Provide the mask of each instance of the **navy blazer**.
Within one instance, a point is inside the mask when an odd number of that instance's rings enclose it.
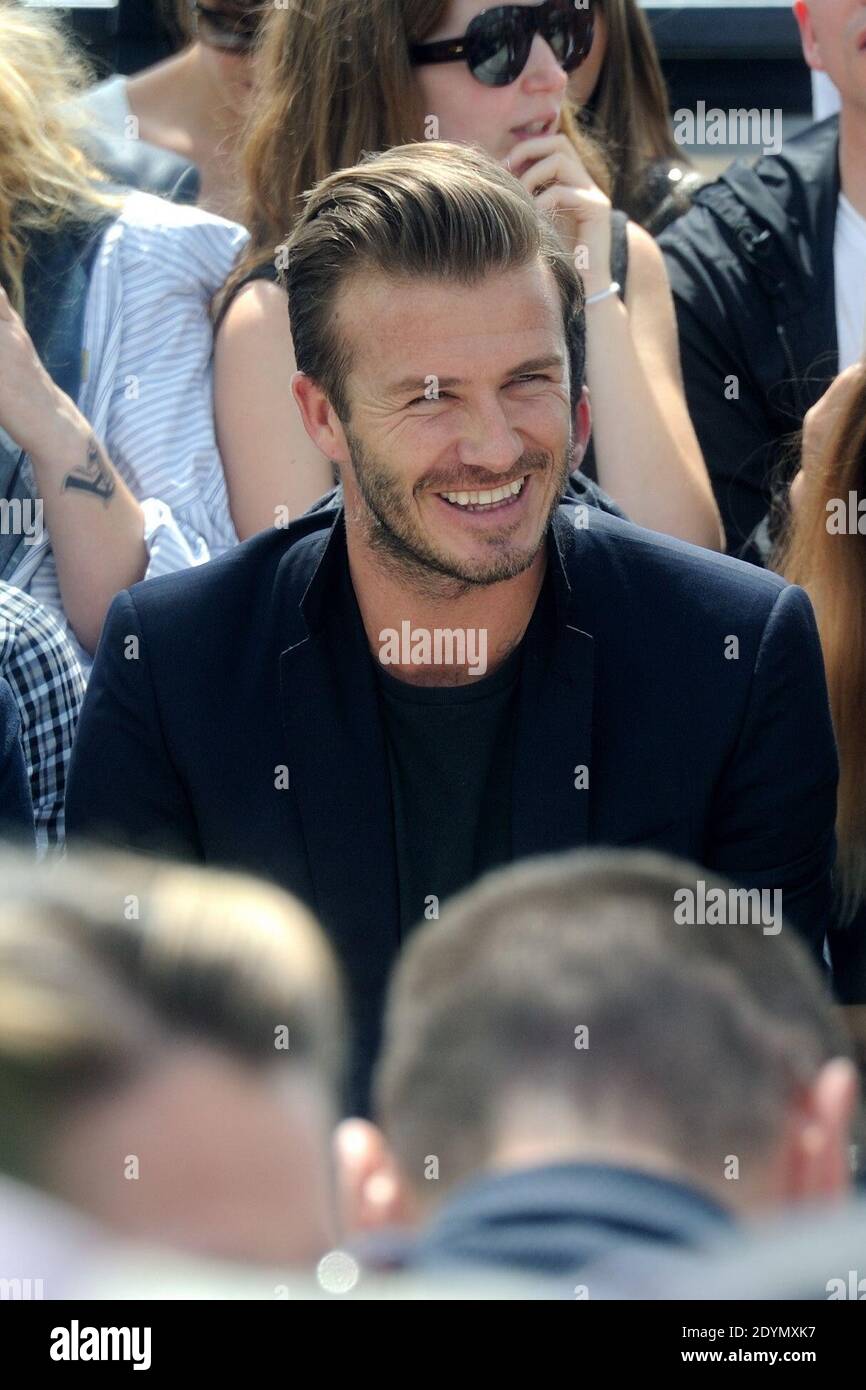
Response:
[[[288,526],[261,534],[208,565],[151,580],[117,595],[107,618],[82,713],[68,780],[66,820],[70,841],[96,838],[266,875],[294,892],[316,911],[344,963],[356,1028],[356,1097],[361,1096],[377,1044],[384,988],[399,944],[398,890],[388,765],[374,668],[349,574],[342,510],[327,504]],[[806,593],[753,566],[644,530],[600,510],[562,503],[547,538],[553,621],[530,626],[520,678],[512,785],[513,859],[590,844],[657,847],[689,858],[749,886],[783,890],[783,910],[819,954],[829,916],[837,767],[819,641]],[[574,770],[589,768],[588,788]]]

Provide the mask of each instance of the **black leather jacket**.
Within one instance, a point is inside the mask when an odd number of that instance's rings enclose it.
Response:
[[[711,477],[725,527],[729,552],[760,563],[764,557],[756,538],[766,531],[766,520],[774,495],[783,495],[800,459],[796,436],[807,410],[818,400],[839,371],[834,286],[834,234],[839,191],[838,126],[836,117],[812,127],[788,143],[781,154],[761,159],[754,167],[738,160],[720,179],[697,192],[692,209],[660,237],[675,300],[687,401]]]

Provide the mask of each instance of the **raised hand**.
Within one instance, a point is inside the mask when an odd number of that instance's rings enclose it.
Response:
[[[563,133],[554,133],[520,141],[510,152],[503,163],[535,197],[538,206],[554,214],[555,223],[569,251],[584,246],[587,254],[578,263],[587,293],[592,294],[607,288],[611,280],[610,257],[611,250],[610,201],[589,175],[573,144]]]

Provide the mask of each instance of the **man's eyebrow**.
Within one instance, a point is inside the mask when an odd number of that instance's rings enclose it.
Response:
[[[423,377],[415,375],[408,376],[387,388],[389,394],[399,395],[414,391],[423,392],[432,382],[439,390],[464,385],[464,379],[455,377],[438,377],[431,373]],[[503,375],[506,378],[556,367],[561,368],[565,366],[565,358],[560,352],[527,360],[511,368]]]

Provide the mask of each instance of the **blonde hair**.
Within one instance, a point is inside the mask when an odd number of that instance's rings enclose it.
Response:
[[[866,363],[861,381],[847,410],[838,421],[819,459],[803,471],[800,495],[786,535],[774,560],[774,568],[791,582],[804,586],[813,601],[821,640],[840,761],[840,775],[837,816],[837,881],[843,918],[849,922],[866,898],[866,793],[863,788],[866,759],[866,536],[858,533],[832,533],[828,530],[829,504],[840,498],[847,504],[850,491],[861,497],[866,493]]]
[[[363,156],[419,140],[425,118],[408,52],[411,44],[423,41],[439,24],[448,0],[335,0],[313,5],[307,0],[288,0],[288,7],[276,10],[264,21],[256,61],[257,95],[242,145],[247,196],[243,218],[252,240],[227,285],[222,303],[249,271],[268,263],[301,214],[304,193],[336,171],[357,164]],[[563,110],[562,129],[574,143],[594,180],[608,192],[610,180],[605,158],[590,137],[580,131],[570,110]]]
[[[277,888],[242,875],[126,856],[86,855],[61,864],[36,866],[30,858],[6,850],[0,858],[3,891],[0,919],[0,1172],[29,1177],[57,1113],[81,1096],[124,1083],[156,1063],[168,1045],[192,1038],[256,1067],[307,1068],[333,1100],[341,1080],[343,1046],[342,995],[336,960],[314,918],[299,902]]]
[[[70,102],[92,80],[88,68],[72,49],[55,20],[43,13],[23,10],[16,4],[0,0],[0,282],[19,313],[24,307],[23,279],[28,238],[34,233],[55,231],[69,221],[85,222],[122,205],[122,199],[99,188],[103,175],[93,168],[75,141],[85,117],[77,117]]]

